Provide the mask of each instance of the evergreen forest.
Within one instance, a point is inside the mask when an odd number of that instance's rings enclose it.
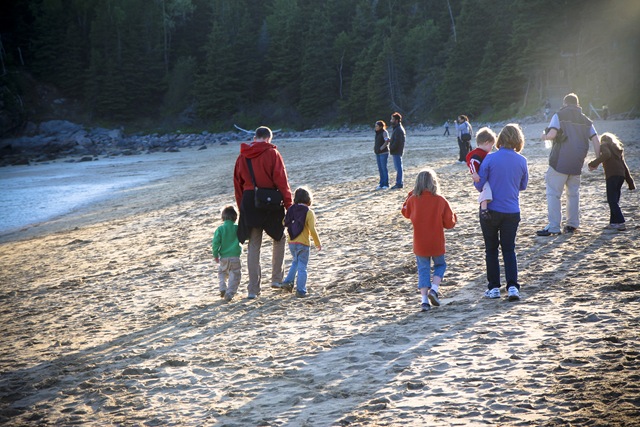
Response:
[[[50,86],[80,107],[86,121],[125,124],[147,119],[151,123],[188,123],[213,129],[228,129],[234,122],[250,128],[262,124],[293,129],[373,123],[376,118],[387,120],[393,110],[402,113],[408,123],[438,123],[462,113],[476,119],[495,120],[538,113],[548,98],[556,110],[566,92],[577,92],[583,106],[607,104],[612,113],[637,110],[640,91],[640,1],[634,0],[9,0],[0,6],[1,105],[4,131],[30,119],[29,91],[36,83]]]

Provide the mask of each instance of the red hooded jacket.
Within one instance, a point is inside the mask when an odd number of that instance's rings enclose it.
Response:
[[[245,190],[253,190],[254,187],[248,167],[246,159],[251,159],[253,169],[257,186],[261,188],[276,188],[282,193],[285,208],[288,209],[292,204],[292,197],[285,166],[281,154],[277,151],[277,147],[273,144],[263,141],[253,141],[255,142],[241,144],[240,154],[236,162],[234,170],[234,184],[235,196],[238,208],[240,208],[242,200],[242,195]]]

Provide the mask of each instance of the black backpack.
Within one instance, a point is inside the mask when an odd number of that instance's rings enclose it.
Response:
[[[302,232],[304,228],[306,220],[306,216],[309,209],[309,207],[303,204],[295,204],[288,209],[284,219],[284,224],[287,228],[289,235],[290,239],[294,239],[298,237]]]

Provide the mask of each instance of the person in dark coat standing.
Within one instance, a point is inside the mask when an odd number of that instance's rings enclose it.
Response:
[[[390,122],[392,126],[392,131],[390,139],[389,150],[393,160],[395,171],[396,169],[396,180],[395,185],[390,189],[398,189],[403,188],[403,167],[402,158],[404,151],[406,136],[406,132],[401,123],[402,119],[402,115],[396,111],[391,117]]]

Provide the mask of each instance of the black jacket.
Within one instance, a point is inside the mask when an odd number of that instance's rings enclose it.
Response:
[[[258,210],[255,206],[254,190],[245,190],[242,195],[242,200],[241,202],[237,236],[240,243],[244,243],[249,237],[251,228],[258,228],[262,229],[272,238],[277,241],[281,240],[284,236],[284,226],[283,222],[285,214],[284,207],[276,211]]]
[[[399,125],[393,127],[393,130],[391,135],[390,140],[389,150],[391,155],[398,155],[402,156],[404,151],[406,133],[401,123],[397,124]]]

